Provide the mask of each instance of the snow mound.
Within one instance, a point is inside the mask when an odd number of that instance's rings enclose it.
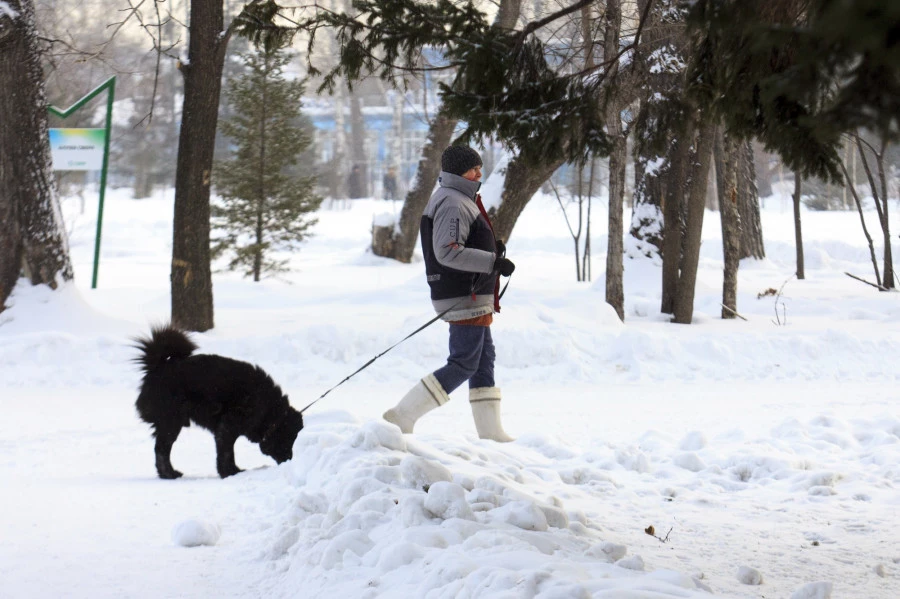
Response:
[[[833,586],[831,582],[812,582],[804,585],[798,589],[791,595],[791,599],[831,599]]]
[[[221,535],[221,529],[217,524],[201,520],[193,519],[188,519],[177,524],[172,531],[172,540],[174,544],[184,547],[209,546],[213,546],[217,544]]]
[[[747,566],[740,566],[737,572],[737,578],[742,584],[749,585],[762,585],[764,581],[762,573],[757,569]]]
[[[637,555],[627,556],[627,546],[606,538],[595,519],[567,504],[563,491],[578,494],[578,482],[568,483],[554,470],[565,470],[567,466],[521,448],[424,436],[403,436],[392,426],[378,420],[362,424],[312,421],[294,443],[294,459],[280,469],[290,483],[286,492],[291,495],[269,533],[269,550],[263,554],[285,572],[283,584],[295,593],[313,596],[446,596],[509,597],[513,596],[590,597],[613,591],[617,597],[700,597],[706,594],[691,576],[655,566]],[[554,450],[547,439],[540,446],[549,453],[565,456],[562,446]],[[620,468],[631,472],[632,464]]]

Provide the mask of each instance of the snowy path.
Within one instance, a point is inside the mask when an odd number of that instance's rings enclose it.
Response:
[[[117,189],[108,200],[99,290],[88,290],[95,205],[79,215],[67,204],[77,285],[52,293],[19,285],[0,321],[0,599],[181,599],[281,597],[536,599],[660,599],[708,597],[802,599],[897,599],[900,595],[900,548],[893,525],[900,510],[900,294],[876,292],[843,274],[872,272],[856,213],[804,213],[808,281],[793,281],[793,233],[785,199],[763,212],[768,259],[741,263],[738,306],[749,322],[720,320],[721,244],[714,222],[704,228],[694,325],[674,326],[659,314],[659,266],[648,259],[626,262],[626,323],[620,323],[603,301],[603,272],[590,284],[572,282],[571,247],[555,198],[538,197],[529,204],[507,245],[518,266],[495,331],[505,427],[518,441],[504,446],[476,439],[464,391],[417,423],[416,434],[405,437],[379,419],[382,412],[445,357],[446,333],[438,324],[405,343],[311,409],[291,462],[277,467],[253,445],[239,439],[235,454],[244,473],[223,481],[215,477],[213,440],[208,431],[187,428],[174,446],[173,463],[187,475],[176,482],[156,479],[151,435],[133,412],[138,380],[128,339],[168,316],[172,195],[137,201]],[[371,224],[386,203],[360,200],[346,210],[323,211],[313,239],[294,258],[288,279],[255,284],[230,274],[215,275],[216,328],[196,338],[202,350],[258,363],[273,375],[298,409],[432,316],[421,278],[421,263],[397,264],[366,253]],[[187,523],[221,531],[215,545],[187,548],[172,540],[175,527]],[[787,281],[780,303],[789,325],[775,326],[775,299],[756,295]]]
[[[734,573],[743,565],[761,570],[771,596],[787,596],[804,581],[834,580],[836,597],[895,598],[897,578],[880,578],[874,568],[898,568],[891,560],[900,558],[892,525],[900,499],[895,488],[898,422],[883,419],[895,399],[887,386],[806,385],[801,386],[716,384],[669,386],[637,384],[600,390],[587,385],[564,389],[582,401],[566,403],[557,386],[508,386],[508,429],[520,438],[512,447],[476,441],[462,396],[423,421],[411,445],[461,476],[492,476],[501,485],[545,503],[554,498],[564,511],[584,519],[569,548],[555,549],[568,560],[580,559],[604,542],[625,545],[629,555],[640,555],[648,570],[668,570],[695,576],[722,596],[759,597],[756,588],[738,583]],[[254,471],[223,481],[214,477],[212,436],[194,428],[182,432],[172,461],[187,474],[183,481],[156,480],[148,431],[133,414],[131,389],[36,392],[4,390],[0,411],[8,416],[0,427],[4,458],[0,463],[0,486],[5,489],[0,507],[0,531],[16,542],[2,544],[3,584],[14,597],[255,597],[261,583],[277,596],[289,597],[300,576],[268,550],[290,526],[289,507],[304,490],[292,484],[294,466],[276,468],[249,443],[238,444],[238,464]],[[305,434],[316,438],[359,427],[344,409],[375,419],[392,387],[376,386],[366,401],[358,389],[334,392],[309,418]],[[191,517],[216,522],[224,532],[217,548],[174,548],[170,536],[176,524]],[[366,482],[366,467],[343,462],[345,483]],[[366,581],[338,575],[356,593]],[[643,531],[652,524],[665,544]],[[534,422],[545,422],[543,431],[529,430]],[[547,412],[550,406],[564,406],[565,413]],[[308,574],[317,582],[323,575],[314,568]]]

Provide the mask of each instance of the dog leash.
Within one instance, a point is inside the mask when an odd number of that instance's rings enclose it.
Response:
[[[405,337],[372,358],[351,374],[329,389],[322,394],[316,399],[300,410],[301,414],[311,407],[326,396],[332,391],[368,367],[378,359],[405,341],[409,339],[428,327],[452,310],[468,298],[461,298],[460,300],[409,334]],[[499,295],[501,299],[510,283],[510,277],[508,277],[506,283]]]

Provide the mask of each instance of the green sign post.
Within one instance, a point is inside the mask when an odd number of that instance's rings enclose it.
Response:
[[[107,175],[111,130],[112,110],[114,101],[116,76],[112,76],[67,109],[60,109],[52,105],[48,107],[49,112],[64,119],[70,116],[92,99],[104,91],[108,91],[105,129],[50,129],[51,149],[54,156],[54,170],[97,170],[96,158],[99,142],[98,133],[102,132],[103,151],[100,165],[101,175],[98,212],[91,288],[95,289],[97,284],[103,213]]]

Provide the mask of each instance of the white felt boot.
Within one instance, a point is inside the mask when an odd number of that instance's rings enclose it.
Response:
[[[504,432],[501,424],[500,411],[500,402],[501,396],[500,389],[496,387],[470,388],[470,402],[476,429],[480,438],[493,440],[499,442],[509,442],[515,440]]]
[[[416,421],[426,413],[446,403],[450,398],[433,374],[429,374],[418,382],[407,393],[396,406],[382,414],[385,420],[399,427],[403,433],[412,433]]]

